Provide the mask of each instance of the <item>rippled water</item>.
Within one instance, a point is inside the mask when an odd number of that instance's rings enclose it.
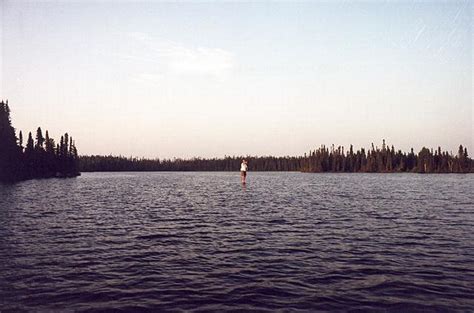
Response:
[[[76,179],[31,180],[13,185],[0,185],[0,310],[143,311],[184,310],[219,311],[229,310],[340,311],[473,311],[474,273],[474,175],[352,174],[250,173],[246,187],[241,186],[239,173],[87,173]]]

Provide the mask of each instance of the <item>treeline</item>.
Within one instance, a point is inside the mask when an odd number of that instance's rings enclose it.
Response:
[[[383,172],[387,173],[398,172],[433,173],[463,173],[474,172],[474,161],[468,157],[467,149],[460,145],[456,156],[446,151],[442,151],[440,147],[435,150],[423,147],[416,155],[412,149],[408,154],[400,150],[396,151],[393,145],[389,149],[386,145],[385,140],[383,140],[382,149],[373,146],[366,152],[363,148],[355,152],[351,144],[349,151],[344,152],[344,147],[339,146],[335,149],[334,144],[330,149],[324,146],[305,155],[303,165],[301,170],[305,172]]]
[[[206,159],[202,158],[182,159],[162,159],[128,158],[120,156],[104,156],[95,155],[91,156],[80,156],[79,169],[84,172],[97,171],[235,171],[240,169],[240,164],[243,158],[249,161],[249,170],[254,171],[300,171],[303,163],[303,157],[254,157],[248,156],[230,157]]]
[[[15,181],[36,178],[61,177],[71,177],[79,175],[78,162],[79,158],[77,149],[73,140],[67,133],[61,137],[60,142],[56,144],[53,138],[50,138],[47,130],[43,136],[42,129],[38,127],[34,141],[31,131],[28,135],[25,146],[23,146],[23,134],[20,130],[18,138],[11,122],[10,113],[8,102],[0,101],[0,181]]]
[[[344,147],[334,145],[330,148],[323,146],[302,156],[275,157],[271,156],[258,157],[248,156],[227,156],[223,158],[162,159],[128,158],[120,156],[78,156],[78,152],[73,140],[67,133],[61,137],[60,141],[56,144],[46,131],[44,136],[41,128],[37,128],[35,140],[30,131],[24,147],[22,131],[17,137],[11,122],[9,103],[0,101],[0,181],[10,181],[34,178],[59,177],[70,177],[79,175],[80,171],[88,172],[95,171],[239,171],[242,158],[248,159],[249,171],[290,171],[313,172],[382,172],[386,173],[399,172],[432,173],[463,173],[474,172],[474,162],[468,155],[467,149],[461,145],[455,155],[446,151],[442,151],[440,147],[435,150],[423,147],[416,155],[413,149],[408,153],[396,150],[392,145],[389,149],[384,140],[381,149],[373,145],[367,152],[364,148],[354,151],[352,144],[348,151],[344,151]]]
[[[349,151],[344,152],[344,147],[334,147],[328,148],[324,146],[300,157],[266,157],[238,156],[208,159],[199,158],[185,159],[163,159],[128,158],[120,156],[80,156],[79,169],[84,172],[95,171],[239,171],[241,160],[245,158],[248,162],[250,171],[291,171],[314,172],[380,172],[384,173],[403,172],[428,173],[463,173],[474,172],[474,161],[468,157],[467,149],[460,146],[457,155],[453,155],[439,148],[435,151],[423,147],[417,155],[412,149],[408,154],[398,150],[397,152],[393,146],[389,149],[383,140],[382,148],[374,147],[366,152],[363,148],[355,152],[351,144]]]

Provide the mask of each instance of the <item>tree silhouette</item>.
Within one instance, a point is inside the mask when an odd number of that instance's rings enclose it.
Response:
[[[8,101],[5,102],[1,101],[0,104],[0,181],[8,181],[13,180],[20,175],[21,167],[21,148],[17,144],[17,140],[14,129],[11,123],[10,112]]]
[[[422,148],[417,156],[411,148],[410,154],[404,153],[400,150],[396,151],[393,145],[389,150],[386,145],[380,149],[372,145],[372,149],[367,152],[363,147],[355,152],[352,146],[347,153],[342,147],[336,148],[332,146],[330,150],[323,145],[319,149],[311,151],[300,157],[278,157],[226,156],[221,159],[209,159],[195,158],[186,160],[182,159],[156,159],[152,160],[148,159],[128,158],[117,156],[80,156],[79,171],[211,171],[235,171],[239,169],[240,161],[244,158],[249,161],[249,171],[292,171],[315,172],[379,172],[390,173],[403,172],[426,173],[457,173],[474,172],[474,162],[467,157],[467,149],[463,149],[462,157],[450,155],[446,152],[441,152],[440,148],[435,152],[426,148]],[[460,164],[464,164],[461,168]]]
[[[53,139],[49,137],[47,130],[44,138],[42,130],[39,126],[36,132],[36,141],[33,140],[32,132],[29,132],[25,148],[23,150],[23,134],[20,130],[18,141],[15,135],[15,131],[11,124],[10,109],[8,105],[8,101],[4,102],[0,102],[0,181],[6,182],[11,181],[33,178],[62,177],[70,177],[79,175],[78,168],[78,153],[72,139],[66,133],[63,137],[66,141],[61,150],[54,148],[55,144]],[[70,140],[69,146],[66,140]],[[71,152],[68,152],[68,145]]]
[[[30,131],[24,150],[23,146],[23,134],[20,130],[18,140],[11,122],[8,100],[0,103],[0,181],[9,181],[32,178],[55,177],[69,177],[79,175],[79,171],[237,171],[243,158],[249,160],[249,171],[291,171],[314,172],[379,172],[390,173],[403,172],[426,173],[461,173],[474,172],[474,161],[469,157],[466,147],[460,145],[456,155],[443,151],[440,146],[435,150],[423,147],[417,155],[412,148],[409,153],[395,150],[394,145],[390,146],[382,139],[381,150],[372,143],[370,149],[360,148],[357,152],[351,144],[347,152],[342,146],[331,145],[329,149],[324,145],[301,156],[286,156],[282,157],[268,156],[259,157],[255,156],[225,156],[221,158],[163,159],[127,158],[120,156],[79,156],[74,140],[68,133],[63,134],[58,144],[49,135],[46,129],[44,138],[42,129],[38,127],[36,131],[36,143]]]

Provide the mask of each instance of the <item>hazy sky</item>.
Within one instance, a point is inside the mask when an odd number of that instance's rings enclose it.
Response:
[[[33,131],[40,125],[57,139],[65,131],[75,138],[80,154],[113,154],[154,157],[220,157],[226,155],[300,155],[323,144],[350,145],[368,147],[372,141],[380,147],[382,139],[404,150],[414,147],[418,151],[423,145],[456,151],[459,144],[465,144],[474,156],[473,127],[472,1],[306,2],[264,2],[242,3],[220,2],[159,2],[65,1],[29,2],[0,0],[1,22],[0,99],[9,99],[14,125],[18,130]]]

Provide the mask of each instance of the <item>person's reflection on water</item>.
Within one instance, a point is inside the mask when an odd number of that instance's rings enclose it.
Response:
[[[247,184],[246,183],[242,183],[241,185],[242,187],[242,191],[247,192]]]
[[[248,163],[244,158],[242,161],[240,170],[241,174],[241,181],[244,186],[246,183],[246,179],[248,167]]]

